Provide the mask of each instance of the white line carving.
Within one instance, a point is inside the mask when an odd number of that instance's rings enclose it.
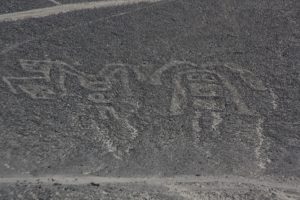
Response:
[[[255,128],[258,145],[254,149],[259,169],[265,169],[262,150],[265,144],[263,133],[263,119],[258,112],[250,108],[243,99],[239,91],[231,79],[237,79],[248,87],[255,91],[266,92],[270,92],[258,78],[251,72],[233,64],[210,63],[199,66],[191,62],[175,61],[165,65],[153,72],[151,76],[147,77],[135,66],[119,63],[115,63],[106,65],[96,74],[88,74],[80,71],[68,64],[60,61],[38,60],[19,60],[23,70],[34,75],[23,77],[6,76],[2,79],[8,86],[11,92],[15,94],[24,93],[33,99],[55,99],[73,95],[67,83],[68,78],[76,79],[78,84],[85,90],[89,91],[87,98],[95,106],[98,111],[98,120],[113,120],[120,126],[124,133],[123,134],[111,133],[110,130],[105,131],[102,127],[98,126],[96,118],[94,125],[99,133],[103,135],[103,144],[106,148],[115,158],[120,159],[129,152],[135,139],[138,135],[137,129],[131,125],[126,114],[118,112],[115,106],[120,103],[124,103],[133,107],[133,114],[139,107],[138,102],[134,101],[134,94],[130,86],[132,77],[141,82],[147,81],[154,86],[161,86],[167,83],[163,76],[167,74],[172,77],[167,87],[172,89],[172,94],[170,102],[169,114],[174,116],[184,114],[188,112],[192,115],[190,121],[194,139],[195,146],[198,146],[203,132],[203,121],[204,117],[211,119],[210,130],[213,134],[219,135],[224,121],[224,113],[226,113],[228,101],[233,102],[237,114],[255,117],[258,119]],[[122,102],[114,102],[105,92],[113,90],[116,85],[122,88]],[[271,94],[273,101],[273,108],[277,109],[277,104],[274,103],[275,96]]]
[[[156,70],[150,77],[149,80],[151,84],[156,85],[163,85],[161,78],[163,73],[170,70],[176,71],[173,79],[174,91],[171,103],[171,107],[170,110],[172,114],[180,114],[183,110],[187,101],[187,97],[185,89],[181,85],[181,80],[183,75],[188,74],[198,74],[200,79],[207,83],[190,83],[191,90],[195,96],[203,94],[201,95],[208,97],[215,97],[219,96],[215,93],[219,91],[218,85],[224,86],[230,93],[237,107],[239,113],[245,114],[252,115],[254,114],[245,103],[242,99],[238,91],[226,77],[218,72],[217,71],[221,66],[225,67],[230,73],[234,73],[238,74],[241,79],[251,88],[260,91],[266,91],[267,89],[260,80],[256,78],[254,74],[247,70],[237,69],[237,66],[230,64],[210,64],[202,65],[198,66],[194,64],[189,62],[174,61]],[[210,106],[213,109],[212,107],[222,109],[222,105],[217,105],[219,101],[212,102],[208,106],[209,102],[201,99],[196,101],[195,104],[200,104],[201,101],[204,107]],[[216,80],[205,80],[204,81],[205,77],[202,76],[206,76],[209,78],[213,78]],[[194,81],[190,78],[188,78],[190,82]],[[200,89],[200,91],[196,91],[196,89]],[[222,97],[221,93],[219,97]]]
[[[268,92],[268,90],[265,86],[262,81],[257,78],[253,73],[234,64],[212,63],[197,65],[193,63],[185,61],[173,61],[156,70],[149,78],[149,82],[153,85],[159,86],[164,84],[164,80],[163,76],[167,74],[172,77],[172,84],[173,92],[170,104],[169,115],[180,115],[191,111],[186,108],[191,107],[194,113],[191,119],[191,125],[193,132],[195,146],[198,146],[200,140],[201,134],[204,130],[201,123],[204,116],[210,113],[212,119],[211,122],[211,132],[217,135],[220,135],[220,126],[222,126],[223,120],[223,113],[226,113],[226,96],[223,91],[228,91],[231,99],[235,105],[237,114],[255,116],[258,120],[255,128],[258,145],[254,149],[257,162],[258,168],[265,169],[265,164],[262,158],[262,148],[264,144],[263,127],[263,120],[259,113],[250,109],[243,99],[238,90],[229,78],[229,76],[239,77],[239,80],[253,90],[258,91]],[[276,107],[275,103],[274,110]]]
[[[22,69],[28,72],[39,74],[37,75],[25,77],[11,77],[9,76],[3,77],[3,81],[7,84],[11,92],[15,94],[19,93],[20,86],[23,87],[27,84],[32,86],[32,91],[27,93],[34,99],[46,99],[47,97],[51,98],[53,93],[51,90],[51,95],[46,93],[42,96],[43,95],[37,95],[34,93],[40,90],[35,87],[42,87],[36,83],[39,81],[43,81],[44,83],[48,83],[49,90],[51,87],[49,83],[54,83],[58,89],[57,93],[61,96],[70,95],[67,90],[65,83],[67,76],[73,76],[77,78],[81,86],[88,90],[96,92],[101,92],[106,91],[111,89],[113,81],[119,81],[115,79],[115,73],[121,73],[121,80],[124,86],[127,93],[130,94],[130,89],[128,83],[128,70],[132,70],[136,74],[136,78],[143,81],[145,79],[144,75],[132,66],[121,64],[110,64],[106,66],[96,75],[86,74],[76,69],[72,66],[66,63],[60,61],[38,60],[25,60],[21,59],[20,62]],[[53,78],[49,75],[55,71],[58,73],[58,78]]]
[[[129,105],[134,108],[131,112],[136,112],[138,107],[138,103],[134,101],[134,95],[131,90],[129,79],[130,71],[138,81],[145,81],[145,76],[134,66],[122,64],[111,64],[107,65],[95,75],[87,74],[80,71],[68,64],[61,61],[39,60],[27,60],[21,59],[20,62],[21,68],[28,73],[35,74],[25,77],[21,77],[7,76],[3,77],[3,81],[7,84],[11,92],[15,94],[24,93],[33,99],[42,100],[62,98],[65,96],[74,96],[70,90],[71,86],[67,86],[66,82],[67,78],[72,78],[76,80],[83,89],[89,91],[87,98],[91,103],[95,105],[98,112],[99,120],[114,120],[122,130],[118,133],[109,132],[97,126],[97,120],[94,118],[94,127],[98,133],[103,135],[103,145],[105,145],[108,151],[112,153],[115,158],[121,159],[122,156],[129,153],[129,150],[133,147],[132,143],[138,135],[138,132],[136,128],[132,126],[126,116],[131,114],[122,115],[116,111],[115,107],[118,102],[111,101],[112,99],[104,93],[113,90],[114,84],[119,84],[122,90],[121,103]]]
[[[212,130],[218,134],[220,134],[219,127],[220,124],[222,123],[223,119],[221,116],[222,115],[218,112],[211,112],[211,114],[213,118],[212,126]]]
[[[112,106],[97,106],[97,108],[102,114],[102,116],[104,120],[110,120],[109,116],[107,115],[113,116],[114,119],[125,129],[129,132],[129,135],[125,135],[120,132],[110,133],[108,129],[102,129],[98,126],[96,120],[95,122],[95,119],[93,124],[102,139],[101,138],[102,143],[106,148],[108,153],[112,153],[113,156],[117,159],[122,160],[124,155],[129,154],[130,149],[134,148],[131,142],[132,140],[133,142],[138,135],[138,131],[129,122],[126,118],[122,118],[116,111]]]
[[[264,121],[261,117],[257,122],[256,131],[258,139],[258,143],[255,149],[255,155],[258,163],[258,167],[261,169],[265,169],[266,167],[266,163],[264,159],[263,160],[261,153],[262,155],[262,148],[264,144],[263,126]]]
[[[275,110],[278,108],[278,102],[277,104],[278,98],[278,97],[274,91],[275,90],[271,89],[269,90],[272,98],[272,103],[274,111]]]

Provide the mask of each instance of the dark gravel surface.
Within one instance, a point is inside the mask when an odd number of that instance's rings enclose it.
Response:
[[[0,5],[0,14],[22,11],[38,8],[48,7],[51,6],[56,5],[51,2],[47,0],[1,0]]]
[[[253,177],[265,175],[295,177],[300,177],[300,92],[299,35],[297,1],[287,0],[262,1],[208,0],[175,0],[151,4],[141,4],[112,8],[78,11],[42,18],[0,23],[0,111],[0,174],[4,176],[19,174],[39,175],[60,173],[69,174],[87,174],[105,176],[131,176],[150,175],[156,176],[191,175],[220,175],[229,174]],[[1,1],[0,12],[12,12],[33,7],[40,5],[26,1],[26,5],[7,3],[3,6]]]

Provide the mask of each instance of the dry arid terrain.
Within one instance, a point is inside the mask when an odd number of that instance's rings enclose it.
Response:
[[[300,200],[300,123],[299,2],[294,0],[78,0],[0,0],[0,200],[66,200],[104,200],[109,199],[162,200]]]

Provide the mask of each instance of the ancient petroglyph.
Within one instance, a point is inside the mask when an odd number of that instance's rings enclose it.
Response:
[[[177,61],[170,64],[164,66],[156,71],[150,78],[150,82],[155,85],[162,85],[161,77],[164,72],[175,73],[173,81],[174,89],[170,109],[170,113],[174,115],[182,114],[184,110],[187,106],[188,98],[192,99],[192,104],[193,110],[208,110],[215,111],[213,115],[216,121],[220,121],[220,115],[216,114],[216,112],[222,112],[225,110],[225,106],[224,87],[229,90],[232,97],[235,103],[239,113],[248,114],[253,114],[243,101],[236,89],[225,77],[215,72],[216,70],[215,66],[211,65],[206,66],[202,67],[198,67],[194,64],[186,62],[177,62]],[[184,88],[182,82],[188,82],[188,88]],[[208,70],[210,66],[214,70]],[[174,68],[177,72],[172,72]],[[187,93],[189,93],[189,98]]]
[[[219,133],[220,133],[219,129],[219,125],[221,124],[223,120],[220,113],[218,112],[213,112],[211,113],[213,117],[212,128],[214,132]]]
[[[273,90],[274,89],[271,89],[269,90],[272,98],[272,103],[274,111],[275,110],[278,108],[278,102],[277,104],[278,100],[278,97]]]
[[[120,159],[123,155],[128,154],[134,140],[138,135],[137,129],[131,125],[127,117],[136,111],[139,105],[134,99],[134,95],[131,90],[129,80],[129,72],[138,80],[145,80],[144,75],[129,65],[119,64],[110,64],[105,66],[96,75],[87,74],[80,71],[68,64],[60,61],[40,60],[20,60],[21,69],[31,74],[25,77],[4,76],[3,80],[7,85],[10,91],[15,94],[25,94],[29,97],[36,100],[54,100],[60,98],[69,97],[78,98],[76,97],[85,98],[81,95],[86,95],[86,99],[91,103],[85,107],[87,108],[92,106],[96,113],[90,113],[92,120],[92,128],[96,130],[99,134],[103,136],[101,141],[104,146],[106,146],[107,152],[113,153],[114,157]],[[74,84],[80,87],[83,92],[78,94],[71,90]],[[116,111],[117,106],[121,107],[123,106],[132,108],[122,113]],[[111,127],[99,126],[102,124],[109,124],[112,120],[116,127]],[[112,95],[114,90],[118,90],[119,97],[115,99]],[[75,80],[70,86],[69,79]]]
[[[106,151],[101,154],[104,155],[110,152],[113,156],[113,157],[120,160],[123,159],[123,156],[128,155],[130,150],[134,147],[132,143],[138,135],[138,130],[133,126],[130,123],[126,118],[122,118],[118,112],[117,112],[113,106],[96,106],[95,109],[97,109],[98,114],[98,121],[95,119],[92,120],[92,128],[98,133],[99,139],[102,144],[106,150]],[[112,121],[119,127],[116,131],[110,127],[103,126],[103,123],[111,122]]]
[[[29,72],[38,73],[38,75],[31,77],[3,77],[3,81],[7,84],[11,92],[15,94],[19,93],[18,89],[19,90],[21,90],[31,96],[31,98],[39,98],[43,99],[52,98],[53,92],[54,94],[53,88],[49,87],[42,86],[40,84],[45,81],[48,82],[50,81],[50,73],[51,63],[47,62],[39,62],[33,61],[30,63],[25,60],[20,60],[20,63],[23,70]],[[36,82],[36,85],[32,85],[31,82]],[[40,87],[35,86],[37,85],[41,86]]]
[[[75,76],[78,80],[81,86],[88,90],[95,91],[104,91],[109,90],[111,86],[109,81],[99,81],[95,80],[95,76],[88,75],[81,72],[77,70],[73,67],[65,63],[60,61],[38,60],[20,60],[20,64],[23,70],[32,73],[36,74],[31,76],[25,77],[3,77],[4,82],[8,84],[9,88],[13,93],[18,94],[19,92],[18,90],[23,87],[32,88],[32,89],[27,92],[31,98],[36,99],[44,99],[51,98],[54,92],[58,97],[59,96],[69,95],[66,87],[65,82],[67,76]],[[47,86],[47,89],[41,90],[44,92],[40,94],[41,89],[40,88],[42,82],[45,89]],[[57,77],[52,78],[50,73],[58,73]],[[50,94],[46,93],[51,90]]]
[[[258,165],[261,169],[265,169],[266,167],[265,168],[265,163],[264,158],[263,160],[261,153],[262,155],[262,148],[264,143],[263,126],[264,120],[261,118],[259,118],[257,123],[256,130],[258,141],[258,143],[255,149],[255,154],[257,159]]]
[[[48,91],[52,96],[54,92],[57,96],[72,95],[68,90],[65,82],[68,76],[73,77],[77,79],[82,88],[96,93],[90,94],[89,100],[97,102],[104,101],[101,103],[106,103],[107,101],[101,92],[104,92],[112,89],[112,83],[120,80],[116,78],[116,74],[120,74],[121,83],[124,87],[125,92],[128,96],[132,95],[130,90],[128,73],[131,71],[135,74],[138,80],[143,80],[145,79],[144,75],[132,67],[132,66],[120,64],[110,64],[105,66],[98,74],[94,75],[87,74],[80,71],[68,64],[60,61],[38,60],[20,60],[21,68],[25,71],[36,74],[35,75],[24,77],[17,77],[7,76],[3,77],[3,81],[7,84],[11,92],[15,94],[20,93],[20,89],[32,87],[32,91],[27,91],[31,98],[38,99],[43,99],[47,98],[47,95],[37,95],[36,93],[40,91],[38,87],[49,88],[44,93]],[[48,85],[40,86],[40,81]],[[57,75],[55,77],[51,76],[52,73]]]
[[[237,107],[239,113],[249,114],[253,114],[252,112],[244,102],[236,88],[232,84],[226,77],[226,75],[222,74],[222,71],[226,70],[233,74],[238,74],[240,79],[248,85],[251,88],[255,90],[262,91],[266,91],[267,89],[264,85],[261,80],[257,79],[254,74],[247,70],[242,70],[237,66],[233,64],[211,63],[198,66],[193,63],[184,61],[174,61],[170,63],[163,66],[154,72],[151,76],[149,80],[151,84],[156,85],[163,85],[162,80],[162,75],[167,72],[174,73],[179,73],[174,76],[174,85],[176,85],[175,90],[178,94],[182,94],[184,98],[182,99],[181,104],[186,100],[185,91],[181,90],[178,81],[182,81],[184,74],[186,74],[186,79],[191,83],[190,85],[193,97],[200,93],[202,96],[213,97],[222,97],[222,94],[218,95],[219,92],[222,91],[222,87],[226,87],[226,89],[230,91],[230,95],[231,95]],[[197,82],[197,78],[199,83],[201,84],[193,85],[193,82]],[[199,90],[198,92],[195,90]]]
[[[136,66],[119,63],[106,64],[98,73],[92,74],[84,73],[71,65],[60,61],[38,60],[20,60],[21,68],[29,74],[27,77],[7,76],[2,78],[12,93],[17,94],[25,94],[33,99],[50,100],[67,97],[78,98],[85,98],[89,108],[95,111],[90,113],[94,130],[103,136],[100,141],[114,157],[120,159],[130,151],[138,134],[138,130],[133,126],[129,119],[132,114],[136,114],[142,105],[141,105],[133,89],[133,79],[137,83],[150,84],[155,91],[163,90],[168,93],[165,99],[168,107],[162,108],[159,115],[174,117],[181,115],[187,116],[187,122],[182,122],[191,128],[193,141],[196,148],[200,148],[202,140],[206,137],[216,137],[221,136],[225,123],[233,123],[226,119],[230,115],[246,116],[250,121],[240,125],[245,126],[242,132],[246,134],[253,134],[253,139],[257,145],[252,145],[253,155],[257,161],[259,168],[264,169],[263,153],[265,142],[263,134],[263,124],[262,117],[259,112],[248,105],[238,85],[242,85],[247,90],[264,93],[270,92],[258,78],[251,72],[233,64],[212,64],[198,65],[188,62],[174,61],[157,69],[148,77]],[[73,90],[72,87],[84,91],[79,93]],[[235,137],[245,137],[240,134],[235,134]]]
[[[256,77],[253,73],[248,70],[244,69],[241,68],[241,66],[231,63],[226,63],[222,65],[229,69],[233,72],[236,73],[238,73],[240,77],[248,86],[249,87],[255,90],[262,91],[266,91],[267,89],[267,88],[261,80]]]
[[[50,98],[55,95],[55,92],[47,87],[48,86],[44,86],[40,85],[39,87],[35,87],[34,85],[28,84],[23,84],[25,85],[20,85],[19,88],[25,93],[31,96],[32,98],[37,99],[45,99]]]
[[[251,132],[251,129],[247,128],[250,134],[254,135],[257,145],[253,149],[257,162],[257,166],[261,169],[266,168],[262,158],[264,141],[263,130],[263,120],[258,111],[251,108],[247,105],[235,84],[243,84],[251,90],[265,93],[269,92],[262,82],[250,71],[243,69],[239,66],[232,64],[213,63],[198,65],[190,62],[174,61],[165,65],[158,69],[150,76],[149,80],[152,85],[162,86],[165,85],[173,90],[170,102],[169,115],[185,115],[190,116],[190,126],[192,129],[195,147],[199,146],[199,142],[204,136],[204,132],[209,132],[214,135],[221,135],[221,127],[225,117],[228,113],[236,115],[248,116],[257,121],[253,126],[252,130],[257,130]],[[210,129],[206,124],[210,123]],[[228,106],[231,106],[231,110],[229,110]],[[167,82],[166,79],[172,79]]]

